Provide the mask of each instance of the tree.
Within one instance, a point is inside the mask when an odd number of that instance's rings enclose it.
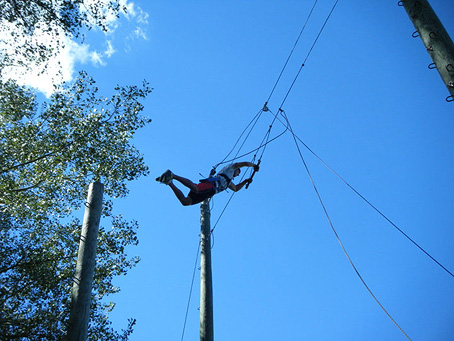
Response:
[[[109,31],[109,25],[113,19],[118,17],[121,11],[127,12],[126,2],[118,0],[0,0],[0,77],[2,68],[9,66],[21,66],[30,67],[30,65],[39,66],[45,71],[47,61],[53,56],[57,55],[64,45],[65,38],[83,40],[83,31],[97,27],[104,31]]]
[[[151,121],[141,115],[144,106],[141,102],[152,90],[145,81],[141,87],[118,87],[110,98],[100,97],[95,82],[82,72],[72,86],[62,85],[46,104],[40,106],[32,92],[10,81],[0,84],[0,255],[0,335],[7,340],[22,339],[60,340],[64,338],[69,311],[69,303],[81,225],[74,212],[83,206],[89,182],[103,181],[107,199],[104,206],[102,225],[110,220],[110,227],[100,226],[89,333],[90,339],[127,339],[135,320],[130,320],[127,328],[121,334],[111,328],[107,313],[115,306],[106,300],[106,296],[120,290],[112,285],[113,277],[124,274],[139,261],[136,257],[129,258],[126,253],[127,247],[138,243],[136,232],[138,225],[135,221],[129,222],[112,213],[113,198],[124,197],[128,192],[126,182],[149,173],[141,154],[130,142],[136,131]]]

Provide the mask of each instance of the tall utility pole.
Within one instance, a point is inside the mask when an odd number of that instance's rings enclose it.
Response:
[[[200,299],[200,341],[212,341],[214,336],[213,323],[213,308],[212,285],[211,256],[210,216],[209,199],[207,199],[201,203],[201,270]]]
[[[431,69],[437,68],[440,75],[443,81],[451,95],[445,99],[449,102],[454,101],[454,46],[453,42],[427,0],[401,0],[399,5],[404,7],[417,32],[412,35],[415,37],[419,36],[423,42],[433,62],[429,67]]]
[[[81,234],[75,276],[71,296],[71,306],[67,338],[68,341],[86,341],[87,339],[93,277],[96,260],[96,254],[98,231],[102,209],[103,191],[104,187],[102,183],[96,182],[90,184],[88,194]]]

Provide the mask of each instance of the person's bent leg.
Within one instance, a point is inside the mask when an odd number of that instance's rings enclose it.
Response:
[[[182,192],[182,191],[177,188],[173,183],[168,184],[173,191],[176,196],[183,206],[187,206],[192,205],[192,200],[190,197],[186,197]]]
[[[197,192],[199,191],[196,185],[190,180],[186,178],[173,174],[173,179],[178,181],[186,187],[195,192]]]

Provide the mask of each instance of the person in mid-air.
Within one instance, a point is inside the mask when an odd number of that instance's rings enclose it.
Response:
[[[236,192],[240,190],[245,185],[252,182],[252,177],[244,180],[236,185],[231,181],[241,173],[240,167],[253,167],[256,173],[259,169],[259,165],[249,162],[239,162],[230,164],[221,169],[217,174],[201,181],[200,183],[196,184],[190,180],[174,174],[169,170],[168,170],[155,180],[170,186],[172,190],[183,206],[193,205],[199,203],[228,188]],[[175,186],[172,180],[176,180],[186,187],[190,189],[190,191],[186,197],[180,189]]]

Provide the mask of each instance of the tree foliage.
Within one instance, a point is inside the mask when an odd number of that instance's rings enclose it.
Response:
[[[74,38],[83,38],[82,30],[97,27],[104,31],[108,31],[112,19],[118,17],[121,11],[126,12],[126,5],[121,5],[122,0],[0,0],[0,70],[6,66],[13,66],[44,65],[49,58],[58,54],[64,43],[63,37]]]
[[[61,86],[47,103],[39,105],[33,93],[11,81],[0,84],[0,334],[4,339],[57,340],[64,338],[69,312],[69,302],[79,240],[81,222],[74,212],[83,206],[89,183],[95,181],[104,182],[106,199],[99,234],[89,333],[90,339],[127,339],[135,320],[129,320],[129,326],[121,333],[112,330],[107,314],[115,305],[106,301],[106,296],[120,290],[112,285],[113,277],[124,274],[138,262],[138,258],[126,256],[127,247],[138,243],[136,232],[138,225],[112,213],[112,198],[123,197],[128,193],[126,182],[149,173],[141,154],[130,142],[136,131],[151,121],[142,116],[143,100],[151,91],[147,83],[140,87],[118,87],[110,98],[101,97],[94,81],[83,72],[72,86]]]

